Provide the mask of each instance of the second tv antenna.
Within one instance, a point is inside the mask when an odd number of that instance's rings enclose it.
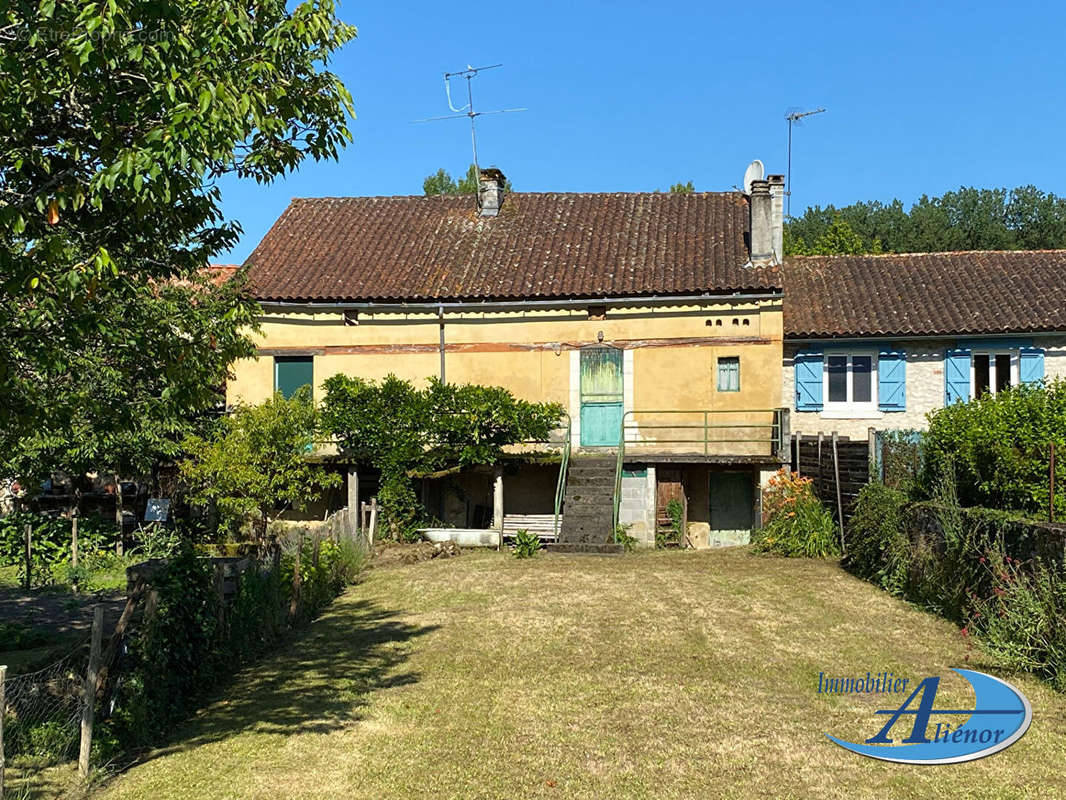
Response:
[[[475,110],[472,95],[472,79],[483,71],[504,66],[500,64],[476,67],[468,65],[466,69],[454,72],[444,73],[444,82],[448,104],[453,114],[414,121],[425,122],[469,117],[470,123],[473,160],[476,170],[480,169],[478,161],[475,120],[478,116],[490,114],[497,114],[526,111],[526,108],[517,108],[481,111]],[[459,107],[455,106],[452,98],[450,81],[454,78],[466,78],[467,84],[468,103]]]

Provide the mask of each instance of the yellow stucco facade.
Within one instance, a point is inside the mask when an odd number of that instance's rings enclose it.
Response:
[[[432,313],[314,311],[296,306],[266,312],[258,338],[259,357],[238,362],[227,388],[227,402],[256,403],[268,398],[275,388],[274,357],[312,357],[315,400],[322,398],[322,381],[337,373],[377,380],[391,373],[420,383],[441,373],[440,332],[443,318],[445,378],[449,382],[504,386],[523,400],[560,402],[573,417],[579,413],[577,355],[582,348],[603,344],[621,349],[624,355],[626,411],[685,409],[727,410],[768,409],[782,406],[782,316],[780,299],[770,298],[739,302],[701,302],[688,305],[638,305],[608,308],[584,307],[482,312],[475,309],[446,309],[442,317]],[[718,391],[717,360],[724,357],[739,358],[739,391]]]

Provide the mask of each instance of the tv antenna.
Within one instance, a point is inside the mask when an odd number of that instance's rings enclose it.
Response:
[[[802,120],[807,117],[825,112],[827,110],[823,107],[814,110],[802,111],[798,109],[790,109],[786,113],[785,118],[788,122],[787,178],[786,193],[786,218],[791,218],[791,179],[792,175],[791,166],[792,134],[793,123],[797,125],[802,124]]]
[[[481,111],[475,110],[472,95],[472,79],[481,72],[503,66],[502,64],[475,67],[468,65],[466,69],[454,72],[444,73],[444,83],[448,105],[453,114],[417,120],[413,122],[427,122],[468,117],[470,121],[473,161],[476,171],[480,169],[478,161],[475,120],[482,115],[508,113],[526,111],[526,108],[517,108]],[[450,80],[454,78],[466,78],[467,84],[468,103],[457,108],[452,100]]]

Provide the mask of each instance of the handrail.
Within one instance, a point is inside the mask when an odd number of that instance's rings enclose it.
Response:
[[[613,504],[612,529],[612,539],[617,543],[620,518],[621,489],[625,447],[625,421],[626,415],[633,412],[627,412],[622,415],[620,429],[619,444],[616,465]]]
[[[565,493],[567,471],[571,448],[571,431],[572,421],[570,415],[564,411],[566,423],[565,443],[562,452],[555,496],[553,531],[557,542],[559,537],[560,515],[563,500]]]
[[[703,454],[710,455],[710,444],[768,443],[771,449],[771,454],[779,456],[784,446],[783,442],[787,436],[787,409],[777,408],[744,409],[694,409],[630,410],[623,413],[620,425],[615,474],[612,526],[616,542],[620,516],[623,468],[627,443],[626,430],[657,430],[670,429],[702,431]],[[702,415],[702,421],[672,424],[643,424],[627,427],[627,420],[631,420],[637,413],[649,415]],[[756,414],[760,413],[772,414],[772,421],[767,423],[743,423],[710,424],[711,415],[719,416],[729,414]],[[736,429],[769,430],[769,435],[755,433],[747,438],[710,438],[710,431],[718,429]],[[698,438],[674,439],[656,438],[645,443],[635,440],[633,444],[698,444]]]

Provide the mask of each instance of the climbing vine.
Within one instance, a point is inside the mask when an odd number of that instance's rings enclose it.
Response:
[[[397,539],[410,537],[425,515],[411,483],[411,477],[447,470],[495,463],[506,446],[533,440],[546,440],[561,418],[564,409],[557,403],[533,403],[517,399],[507,389],[468,384],[445,384],[433,378],[424,390],[391,374],[379,382],[338,374],[326,380],[321,416],[324,429],[335,437],[342,451],[378,469],[381,475],[379,494],[386,531]]]

